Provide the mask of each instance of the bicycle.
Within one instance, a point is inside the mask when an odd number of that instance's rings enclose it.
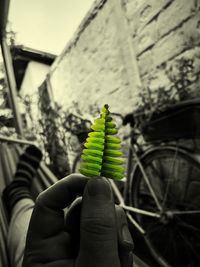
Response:
[[[161,132],[160,141],[156,131],[154,131],[154,136],[150,138],[151,145],[144,149],[137,141],[134,124],[136,118],[131,114],[125,117],[127,123],[131,125],[130,143],[128,151],[126,177],[123,194],[120,191],[116,183],[110,179],[111,186],[118,203],[125,211],[130,222],[139,232],[143,237],[153,257],[161,267],[192,266],[200,266],[200,199],[200,156],[192,151],[178,144],[178,140],[183,137],[187,138],[194,137],[193,123],[189,132],[188,130],[185,137],[180,131],[177,135],[177,129],[171,131],[171,136],[165,134],[165,131]],[[179,105],[163,114],[162,121],[159,116],[153,118],[154,127],[160,123],[166,124],[166,120],[171,121],[175,120],[181,116],[185,117],[191,108],[193,118],[196,111],[193,106],[197,107],[198,115],[200,115],[199,108],[200,102],[188,101],[186,103]],[[74,159],[73,172],[76,172],[77,165],[80,160],[80,154]],[[152,123],[145,125],[146,133],[152,133]],[[171,145],[169,141],[175,139]],[[182,127],[181,122],[179,127]]]

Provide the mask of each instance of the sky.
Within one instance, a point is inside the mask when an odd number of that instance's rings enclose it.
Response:
[[[16,32],[16,43],[24,46],[58,55],[62,52],[67,43],[71,38],[84,17],[93,4],[94,0],[11,0],[9,12],[9,24],[14,32]]]

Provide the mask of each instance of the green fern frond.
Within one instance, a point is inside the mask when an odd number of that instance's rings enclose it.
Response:
[[[124,178],[124,166],[123,168],[124,161],[122,158],[123,154],[120,149],[121,149],[121,142],[120,138],[114,135],[118,133],[115,122],[113,120],[109,110],[109,107],[106,103],[101,110],[100,118],[96,119],[91,127],[93,131],[89,133],[84,145],[85,149],[84,148],[81,156],[82,160],[80,167],[80,173],[81,173],[87,176],[102,176],[113,179],[118,180]]]

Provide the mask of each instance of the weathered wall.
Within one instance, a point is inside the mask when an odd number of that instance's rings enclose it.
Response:
[[[153,108],[155,108],[155,104],[159,99],[158,89],[169,91],[172,86],[172,80],[169,75],[169,70],[175,77],[174,84],[180,72],[177,69],[177,60],[182,58],[186,60],[193,59],[193,68],[187,78],[189,81],[189,86],[184,88],[189,91],[188,98],[200,96],[200,0],[97,0],[92,8],[87,15],[75,34],[73,39],[67,44],[63,52],[57,59],[53,65],[49,74],[48,79],[55,100],[66,109],[73,106],[73,102],[77,102],[81,110],[84,114],[89,112],[89,105],[95,104],[99,107],[105,103],[109,104],[112,112],[120,112],[124,114],[138,108],[142,102],[140,94],[141,92],[144,96],[145,88],[149,88],[150,92],[153,96]],[[170,92],[173,98],[176,92]],[[161,103],[163,95],[160,95]]]
[[[138,77],[137,67],[134,63],[135,58],[132,53],[132,47],[128,47],[127,42],[127,37],[125,27],[125,18],[122,13],[123,12],[120,6],[116,4],[114,0],[107,1],[98,1],[86,17],[76,34],[74,38],[57,60],[53,66],[53,70],[50,74],[50,81],[52,86],[55,99],[67,108],[72,105],[72,101],[78,101],[81,109],[87,112],[88,104],[96,104],[100,107],[103,103],[108,103],[111,107],[112,111],[118,111],[127,112],[132,110],[132,102],[137,91]]]
[[[168,69],[175,64],[175,60],[182,58],[194,60],[193,81],[192,91],[199,95],[199,85],[200,61],[200,0],[148,0],[123,0],[123,5],[128,23],[133,46],[134,46],[138,64],[141,81],[143,86],[149,85],[153,89],[163,86],[166,87],[171,83],[166,74]]]
[[[77,101],[83,111],[87,111],[87,107],[89,103],[95,103],[99,106],[106,102],[110,104],[112,111],[120,111],[123,113],[133,110],[137,105],[137,93],[147,86],[154,90],[160,87],[168,87],[170,84],[170,80],[166,73],[178,58],[194,59],[194,73],[192,89],[196,94],[198,90],[200,65],[200,0],[114,0],[100,1],[98,0],[87,15],[71,41],[56,61],[50,74],[50,81],[52,86],[55,99],[67,108],[72,105],[72,101]]]
[[[30,113],[32,114],[27,114],[27,110],[21,110],[21,113],[25,116],[27,124],[27,127],[30,129],[35,126],[34,125],[33,117],[35,121],[37,124],[38,118],[39,120],[38,107],[38,89],[39,87],[45,79],[50,67],[48,65],[40,63],[34,61],[30,61],[32,62],[29,62],[22,82],[20,90],[20,95],[22,99],[26,99],[24,98],[27,97],[30,99]]]

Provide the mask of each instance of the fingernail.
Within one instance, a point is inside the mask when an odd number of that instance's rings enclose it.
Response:
[[[107,178],[101,177],[97,177],[99,178],[92,178],[92,179],[88,181],[87,186],[88,193],[90,197],[95,197],[96,199],[103,200],[111,200],[111,191],[109,183],[106,179]]]
[[[123,243],[124,243],[126,244],[128,249],[133,250],[134,246],[133,240],[127,225],[123,225],[122,228],[122,235]]]

